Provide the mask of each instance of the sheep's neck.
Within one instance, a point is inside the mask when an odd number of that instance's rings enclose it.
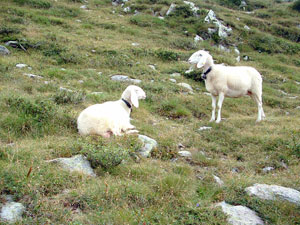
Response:
[[[208,57],[205,64],[204,65],[203,70],[206,71],[210,68],[208,67],[212,67],[214,64],[212,57]]]
[[[124,105],[125,110],[128,111],[129,115],[131,113],[132,109],[132,105],[130,101],[126,100],[123,98],[121,99]]]

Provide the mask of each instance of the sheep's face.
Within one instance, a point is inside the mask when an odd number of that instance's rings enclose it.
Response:
[[[139,107],[139,99],[145,99],[146,97],[146,95],[144,91],[139,87],[135,85],[129,85],[125,90],[122,95],[122,99],[123,98],[130,101],[132,104],[133,105],[137,108]]]
[[[188,60],[188,61],[190,64],[194,64],[198,67],[196,68],[200,68],[204,66],[206,62],[208,57],[210,56],[209,53],[203,50],[200,50],[192,54]]]

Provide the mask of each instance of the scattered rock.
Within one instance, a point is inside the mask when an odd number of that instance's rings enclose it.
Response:
[[[188,89],[190,93],[191,92],[192,94],[193,90],[192,88],[189,84],[185,83],[178,83],[177,85],[187,89],[187,91]]]
[[[77,155],[70,158],[59,158],[51,160],[45,161],[51,163],[55,163],[59,164],[62,168],[68,170],[72,172],[79,172],[86,175],[95,177],[96,175],[91,167],[90,162],[84,156],[80,155]]]
[[[173,73],[169,76],[176,78],[177,76],[177,78],[181,77],[181,74],[179,73]]]
[[[194,40],[196,43],[200,41],[204,41],[204,39],[198,35],[196,35],[194,39]]]
[[[290,188],[288,188],[276,185],[258,184],[254,184],[254,185],[245,189],[247,193],[251,196],[253,195],[258,197],[259,198],[267,200],[278,200],[276,199],[286,200],[295,204],[300,205],[300,192],[294,189]]]
[[[22,215],[25,209],[25,207],[20,203],[19,203],[12,201],[12,197],[10,196],[5,196],[6,201],[7,201],[6,203],[2,205],[2,208],[0,214],[0,218],[8,222],[13,223],[22,218]],[[1,202],[0,205],[1,207]]]
[[[249,61],[249,56],[245,55],[244,57],[243,55],[243,60],[245,61]]]
[[[245,24],[244,29],[249,31],[250,30],[252,29],[248,26],[246,25]]]
[[[79,80],[79,81],[77,82],[81,84],[85,82],[83,80]]]
[[[231,172],[234,173],[239,173],[239,169],[237,168],[232,168]]]
[[[19,68],[24,68],[28,66],[27,64],[16,64],[16,67]]]
[[[211,30],[213,29],[208,30],[209,33],[213,33],[217,31],[218,31],[218,33],[219,37],[224,38],[226,38],[232,31],[233,30],[229,27],[225,27],[227,26],[223,25],[221,21],[217,19],[216,14],[211,10],[210,9],[207,15],[204,20],[205,22],[209,23],[213,23],[215,26],[217,30]]]
[[[287,98],[291,99],[295,99],[299,97],[297,96],[291,96]]]
[[[126,7],[122,10],[126,13],[129,13],[131,10],[132,9],[128,6],[129,7]]]
[[[178,154],[182,157],[191,157],[192,156],[191,152],[187,151],[179,151]]]
[[[228,52],[229,54],[230,51],[231,50],[222,45],[219,45],[218,48],[223,51],[226,52]]]
[[[166,14],[166,16],[170,15],[175,9],[176,8],[176,4],[172,3],[169,8]]]
[[[274,167],[266,167],[261,170],[265,173],[267,173],[275,169]]]
[[[148,157],[153,149],[158,145],[156,141],[155,140],[144,135],[139,135],[138,137],[144,144],[144,146],[140,149],[139,153],[140,153],[142,157]]]
[[[88,6],[87,5],[84,5],[80,6],[80,9],[84,9],[87,10],[88,8]]]
[[[126,82],[132,82],[136,84],[142,83],[141,82],[141,80],[137,79],[132,79],[127,76],[123,75],[115,75],[111,76],[111,79],[115,81]]]
[[[237,56],[236,59],[237,62],[240,62],[240,56]]]
[[[36,78],[40,79],[44,77],[41,76],[32,74],[24,73],[24,75],[30,78]]]
[[[73,90],[62,87],[60,87],[59,90],[62,91],[73,92]]]
[[[234,50],[237,55],[240,55],[240,52],[238,48],[236,47],[235,46]]]
[[[4,46],[0,45],[0,55],[9,55],[10,53],[10,51]]]
[[[104,93],[102,92],[92,92],[89,94],[94,95],[100,95]]]
[[[133,43],[130,45],[135,46],[139,46],[141,44],[137,43]]]
[[[185,1],[183,1],[183,3],[189,6],[190,6],[191,11],[193,12],[194,16],[198,16],[198,14],[197,14],[200,9],[199,8],[198,6],[197,8],[193,2]]]
[[[150,65],[152,64],[148,65],[151,69],[156,70],[156,69],[155,65]]]
[[[228,221],[229,224],[236,225],[263,225],[264,223],[260,217],[258,217],[256,213],[250,209],[244,206],[233,206],[228,204],[224,201],[216,205],[222,207],[223,212],[229,216]]]
[[[178,82],[174,79],[170,78],[169,80],[174,83]]]
[[[224,184],[224,182],[218,177],[214,175],[213,176],[213,177],[216,182],[219,186],[223,186]]]
[[[208,127],[205,126],[201,127],[197,130],[200,131],[212,129],[212,127]]]

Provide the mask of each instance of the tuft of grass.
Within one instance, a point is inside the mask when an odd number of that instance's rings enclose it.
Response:
[[[12,0],[16,3],[20,5],[26,5],[36,8],[44,9],[48,9],[52,7],[52,5],[49,1],[43,0]]]

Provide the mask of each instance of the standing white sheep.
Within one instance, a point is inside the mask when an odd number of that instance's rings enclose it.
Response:
[[[199,50],[193,54],[189,59],[189,63],[194,64],[199,68],[203,68],[204,72],[201,77],[205,80],[205,84],[207,91],[211,92],[212,104],[212,114],[210,122],[215,121],[216,97],[219,96],[218,103],[218,116],[216,122],[218,124],[221,120],[221,110],[224,97],[231,97],[235,98],[243,96],[248,95],[255,101],[258,107],[258,116],[256,122],[259,122],[266,117],[265,116],[262,106],[262,79],[260,73],[256,69],[252,67],[240,66],[226,66],[222,64],[214,64],[212,56],[208,52],[203,50]]]
[[[81,112],[78,118],[77,122],[79,133],[82,135],[90,135],[94,134],[109,138],[112,134],[120,136],[124,134],[136,133],[138,132],[133,125],[130,124],[130,116],[132,105],[138,108],[139,106],[139,99],[145,99],[146,95],[144,91],[139,87],[134,85],[129,85],[125,90],[122,95],[120,100],[114,101],[109,101],[101,104],[97,104],[90,106]]]

